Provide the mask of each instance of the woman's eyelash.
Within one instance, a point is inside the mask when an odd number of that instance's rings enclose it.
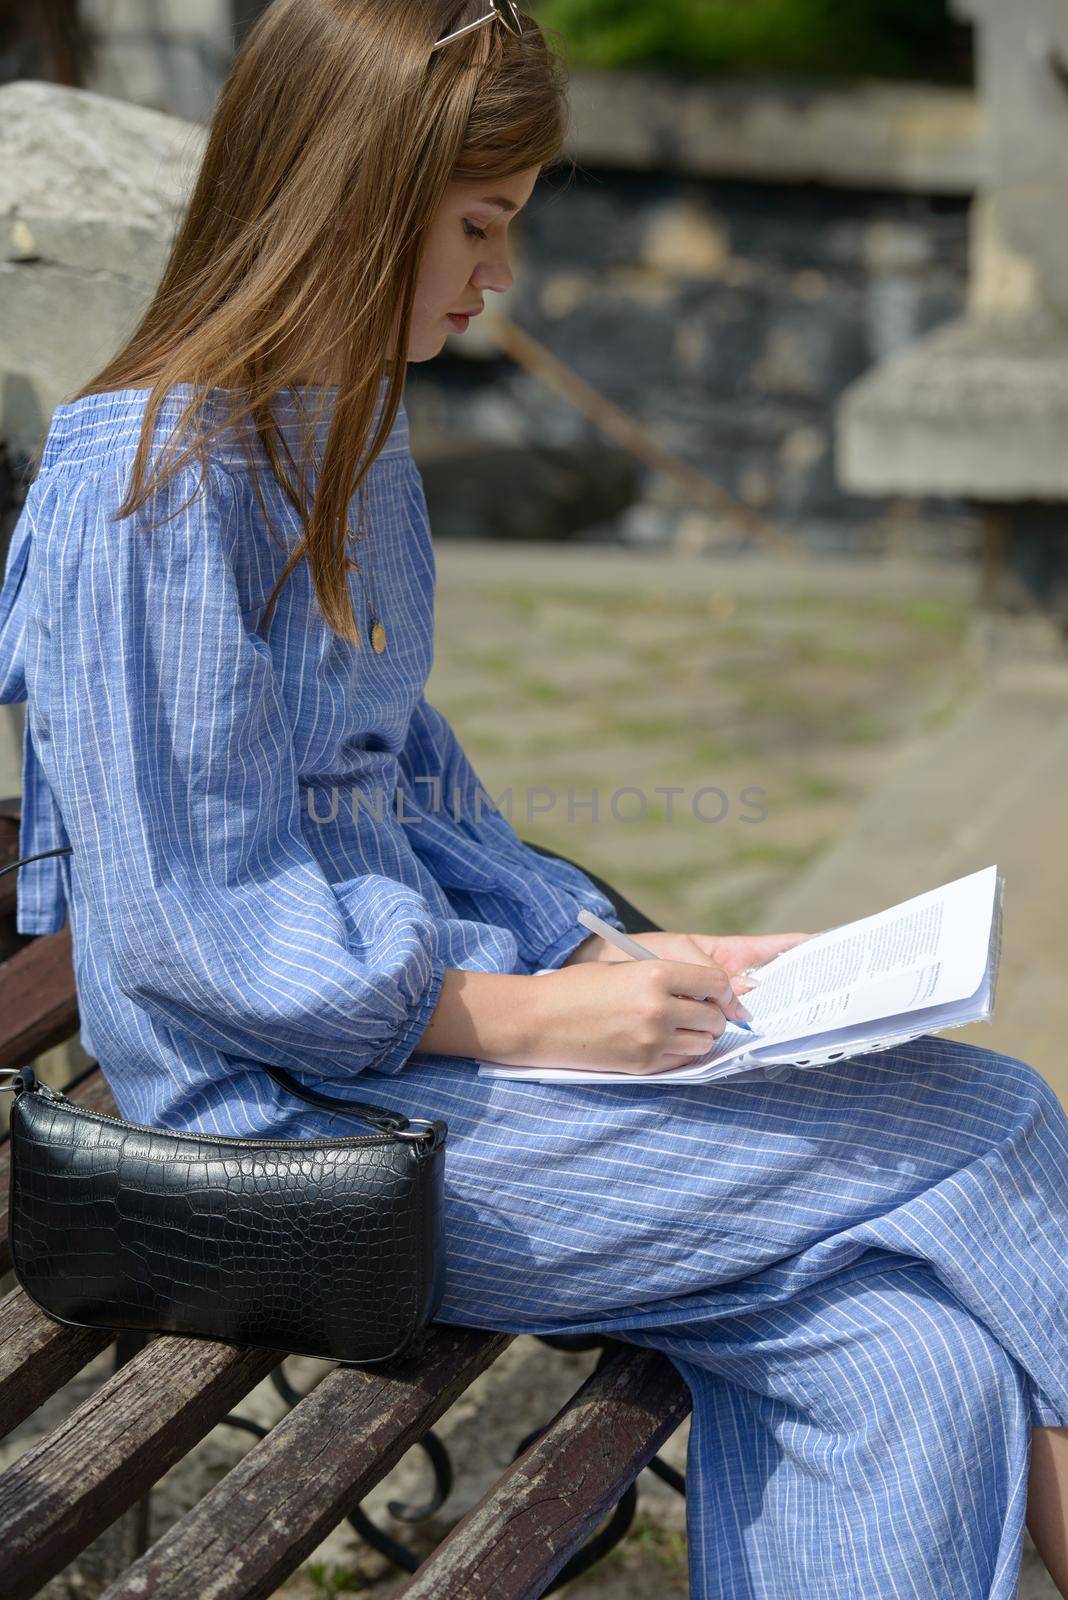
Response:
[[[464,227],[465,231],[469,237],[476,237],[480,239],[485,240],[487,236],[486,232],[464,219]]]

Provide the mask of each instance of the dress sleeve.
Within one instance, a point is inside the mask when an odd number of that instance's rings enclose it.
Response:
[[[330,883],[304,839],[292,729],[269,647],[247,624],[232,564],[239,489],[230,474],[212,464],[201,481],[180,474],[133,517],[110,522],[116,485],[91,484],[48,553],[51,635],[43,681],[32,690],[49,773],[73,848],[71,883],[90,908],[118,988],[152,1015],[215,1048],[342,1081],[365,1070],[400,1071],[430,1019],[444,978],[451,925],[414,888],[373,872]],[[163,515],[189,501],[176,518],[150,528],[162,504]]]
[[[558,968],[591,932],[575,919],[583,906],[616,928],[624,930],[613,904],[579,868],[567,861],[541,855],[521,839],[504,813],[496,809],[447,719],[423,695],[415,707],[400,763],[405,782],[405,804],[413,814],[409,837],[412,847],[447,891],[453,904],[472,917],[510,928],[530,969]]]

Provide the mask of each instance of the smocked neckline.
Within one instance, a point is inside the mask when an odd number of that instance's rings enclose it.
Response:
[[[93,392],[57,404],[53,409],[53,415],[70,411],[81,405],[129,397],[149,397],[153,391],[153,385],[138,385]],[[337,384],[293,384],[282,386],[276,393],[316,393],[337,394],[341,386]],[[194,387],[187,379],[171,384],[164,393],[163,400],[177,392],[186,395],[193,393]],[[240,394],[240,390],[223,386],[212,386],[203,392],[207,396],[218,394]],[[384,378],[379,385],[380,393],[388,386],[388,378]]]
[[[145,407],[152,390],[150,386],[131,386],[86,394],[55,406],[41,462],[41,472],[62,462],[84,465],[126,450],[139,439]],[[308,427],[314,424],[312,436],[319,445],[325,438],[332,421],[331,402],[339,390],[338,384],[320,385],[286,385],[276,392],[276,423],[289,444],[298,447],[306,440]],[[189,380],[173,384],[162,394],[155,422],[158,435],[175,424],[195,390]],[[405,455],[409,453],[409,424],[402,391],[393,425],[379,456]],[[231,427],[217,436],[215,456],[220,465],[242,468],[247,460],[237,435],[248,430]],[[239,390],[214,386],[202,392],[200,403],[210,409],[219,402],[218,396],[240,394]],[[389,380],[388,375],[381,380],[372,429],[379,418]],[[323,398],[324,405],[306,407],[304,396]]]

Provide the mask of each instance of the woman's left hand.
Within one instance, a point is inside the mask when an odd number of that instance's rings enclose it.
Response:
[[[751,967],[758,967],[814,935],[800,932],[742,936],[723,936],[655,931],[635,935],[638,942],[661,958],[704,964],[710,961],[723,969],[731,978],[736,993],[745,993],[754,986],[750,980],[736,976]],[[636,959],[598,935],[593,935],[572,953],[565,965],[583,961],[617,962]]]

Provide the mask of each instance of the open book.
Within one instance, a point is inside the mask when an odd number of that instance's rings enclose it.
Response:
[[[754,970],[760,981],[744,998],[755,1033],[749,1033],[729,1021],[709,1053],[698,1062],[652,1074],[599,1070],[548,1069],[479,1062],[479,1074],[549,1082],[621,1082],[654,1086],[703,1082],[744,1076],[775,1077],[778,1069],[816,1067],[851,1056],[883,1050],[910,1039],[992,1018],[1000,954],[1004,880],[993,865],[873,915],[821,932]]]

